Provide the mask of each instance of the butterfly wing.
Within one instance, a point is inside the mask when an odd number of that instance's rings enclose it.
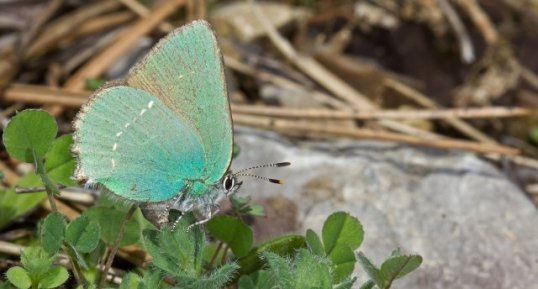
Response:
[[[197,134],[176,115],[171,109],[155,96],[143,90],[124,86],[115,86],[99,90],[81,110],[75,123],[76,130],[74,150],[79,158],[76,176],[79,180],[87,178],[102,184],[115,193],[130,200],[145,202],[157,202],[170,199],[179,194],[186,184],[187,179],[196,179],[203,175],[205,164],[203,146]]]
[[[170,34],[158,43],[148,55],[136,66],[132,70],[126,79],[126,83],[130,86],[142,89],[154,95],[158,98],[199,135],[206,161],[204,176],[207,180],[214,182],[219,180],[226,172],[230,163],[233,143],[232,124],[223,68],[222,58],[214,35],[208,23],[203,20],[199,20],[183,27]]]

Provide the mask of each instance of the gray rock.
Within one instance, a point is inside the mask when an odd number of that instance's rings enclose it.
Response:
[[[359,141],[292,143],[274,134],[240,128],[234,137],[242,151],[231,167],[237,169],[268,162],[290,161],[292,166],[284,168],[271,168],[255,171],[259,175],[284,179],[281,186],[253,179],[245,179],[241,192],[258,199],[281,196],[294,200],[298,207],[298,220],[302,225],[301,234],[309,227],[319,233],[326,217],[336,211],[346,211],[359,218],[365,230],[365,239],[360,249],[378,265],[396,248],[401,248],[404,253],[418,253],[425,259],[419,270],[396,282],[396,288],[538,288],[538,215],[535,207],[520,190],[492,165],[472,154],[414,148],[393,144]],[[361,284],[367,279],[357,264],[356,270]]]

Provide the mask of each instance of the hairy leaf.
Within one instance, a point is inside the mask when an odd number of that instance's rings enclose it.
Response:
[[[383,288],[384,284],[384,280],[381,275],[379,270],[361,251],[357,254],[359,262],[370,278],[379,288]]]
[[[286,259],[282,257],[277,254],[270,252],[263,252],[263,258],[268,265],[269,271],[280,288],[293,288],[295,282],[293,274],[290,265]]]
[[[41,230],[41,237],[42,245],[45,251],[52,255],[58,252],[62,245],[64,239],[65,229],[66,224],[65,221],[64,216],[57,212],[53,212],[46,217],[42,225]]]
[[[55,266],[51,268],[50,269],[41,280],[40,283],[40,288],[54,288],[58,287],[64,283],[66,282],[69,277],[69,273],[68,272],[64,267],[59,266]]]
[[[239,279],[238,284],[238,289],[272,289],[276,288],[277,284],[274,277],[271,274],[264,270],[260,270],[250,275],[244,275]]]
[[[272,252],[281,256],[290,256],[294,255],[295,251],[300,248],[305,248],[306,246],[305,238],[303,236],[295,235],[290,235],[286,236],[282,236],[266,242],[254,248],[246,255],[237,260],[241,267],[240,270],[241,275],[250,274],[262,268],[265,262],[259,258],[265,252]]]
[[[16,266],[11,268],[6,272],[6,276],[9,281],[10,282],[16,287],[21,289],[25,289],[29,288],[32,284],[32,282],[26,270],[19,266]]]
[[[66,241],[71,244],[76,251],[83,253],[88,253],[94,250],[99,242],[100,236],[100,228],[98,223],[92,220],[86,215],[82,215],[70,223],[67,228],[66,235]]]
[[[175,276],[188,277],[196,278],[200,276],[202,267],[203,249],[205,245],[204,236],[199,226],[195,226],[189,229],[188,228],[193,221],[193,216],[187,216],[182,218],[175,229],[165,228],[161,231],[149,229],[143,231],[144,246],[153,258],[153,264],[157,267]]]
[[[306,233],[306,241],[308,245],[308,247],[312,253],[319,256],[323,256],[325,255],[325,251],[324,250],[323,245],[319,237],[313,230],[309,229],[308,229]]]
[[[385,288],[389,288],[394,280],[402,277],[418,268],[422,262],[422,257],[418,255],[402,255],[398,256],[393,256],[388,259],[381,265],[380,274],[385,282]]]

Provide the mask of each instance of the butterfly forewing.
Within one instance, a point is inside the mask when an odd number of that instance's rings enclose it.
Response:
[[[145,90],[156,96],[175,113],[176,117],[180,119],[199,137],[206,160],[204,178],[216,182],[227,172],[231,158],[233,141],[231,116],[224,77],[224,72],[221,55],[214,34],[206,21],[196,21],[173,32],[158,43],[155,47],[130,73],[126,80],[127,85]],[[183,173],[188,174],[189,167],[187,166]]]

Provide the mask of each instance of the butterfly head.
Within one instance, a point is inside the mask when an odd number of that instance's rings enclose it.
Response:
[[[221,184],[221,188],[225,195],[228,197],[234,194],[239,189],[243,182],[238,180],[234,174],[230,172],[228,172],[222,179]]]
[[[230,196],[236,192],[239,189],[243,182],[238,179],[240,177],[250,177],[259,179],[271,182],[271,183],[282,184],[281,180],[255,175],[256,174],[247,173],[248,171],[261,168],[274,167],[282,167],[291,165],[289,162],[281,162],[279,163],[275,163],[259,165],[240,170],[234,173],[229,172],[222,178],[221,185],[222,191],[224,191],[226,196]]]

